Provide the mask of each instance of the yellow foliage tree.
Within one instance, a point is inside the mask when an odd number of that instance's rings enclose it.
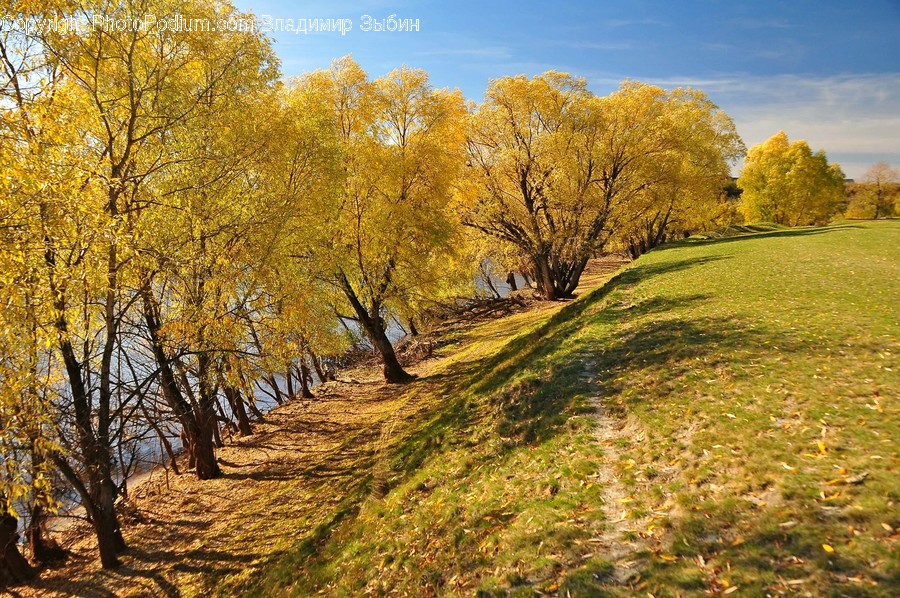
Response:
[[[698,93],[680,89],[669,96],[660,88],[628,80],[616,93],[600,98],[587,91],[585,81],[564,73],[550,72],[528,79],[522,75],[491,81],[485,100],[472,117],[468,143],[472,173],[461,199],[467,224],[516,247],[529,260],[541,294],[548,300],[573,294],[588,259],[604,249],[611,240],[643,239],[651,243],[660,241],[672,221],[676,201],[683,193],[710,196],[710,188],[724,183],[724,164],[743,149],[729,119]]]
[[[767,221],[790,226],[823,224],[832,217],[844,198],[844,175],[838,164],[829,164],[824,151],[813,153],[808,144],[802,140],[790,143],[784,131],[780,131],[765,142],[750,149],[737,183],[743,190],[741,210],[747,221]]]
[[[349,56],[335,61],[330,70],[306,74],[294,85],[295,105],[324,119],[334,136],[339,164],[332,196],[309,198],[321,206],[308,212],[319,213],[318,232],[297,240],[302,252],[340,293],[359,325],[380,355],[388,383],[405,382],[411,378],[399,363],[386,330],[390,314],[408,312],[423,302],[449,292],[458,281],[461,262],[453,258],[459,245],[459,230],[451,205],[452,189],[464,163],[464,137],[465,107],[460,92],[432,89],[424,71],[402,67],[373,82]]]
[[[126,400],[136,399],[150,380],[134,380],[128,389],[118,371],[127,370],[121,358],[130,348],[122,340],[123,326],[129,326],[154,253],[144,251],[161,205],[160,192],[179,171],[194,189],[196,178],[211,174],[208,148],[193,145],[194,156],[186,156],[177,136],[198,123],[216,98],[254,92],[252,82],[275,77],[274,60],[266,39],[246,31],[205,35],[143,27],[109,28],[100,23],[86,29],[46,28],[36,36],[14,39],[15,54],[4,37],[3,56],[7,82],[3,104],[15,155],[13,210],[21,243],[12,246],[14,258],[29,266],[19,280],[28,285],[28,305],[54,350],[42,364],[65,383],[54,388],[62,413],[47,413],[67,450],[53,450],[49,456],[79,495],[95,529],[103,567],[115,567],[124,543],[114,506],[120,487],[115,479],[113,450],[125,425],[119,390],[126,390]],[[180,14],[213,20],[235,13],[230,6],[199,1],[184,3],[37,3],[20,5],[23,17],[110,17],[138,23],[147,12]],[[12,312],[4,310],[3,321],[9,321]]]
[[[658,124],[654,129],[667,138],[665,151],[656,152],[653,159],[644,161],[641,171],[641,185],[631,201],[624,205],[625,214],[621,217],[615,237],[634,258],[673,237],[725,223],[735,217],[733,203],[726,198],[724,187],[730,180],[730,163],[744,154],[744,147],[730,118],[720,110],[701,91],[679,88],[667,93],[658,88],[653,88],[656,94],[653,102],[657,104],[658,115],[654,117]]]

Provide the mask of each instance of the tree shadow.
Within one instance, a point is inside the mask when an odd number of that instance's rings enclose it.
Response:
[[[601,286],[565,306],[535,330],[514,337],[494,354],[474,361],[455,364],[447,371],[422,378],[420,382],[431,396],[444,396],[446,400],[430,408],[428,412],[411,414],[400,428],[415,430],[394,446],[391,456],[391,480],[378,480],[386,492],[411,475],[428,459],[439,453],[446,443],[472,442],[472,430],[484,423],[483,405],[469,397],[487,396],[492,409],[498,413],[496,433],[511,440],[504,444],[503,452],[508,453],[523,444],[532,445],[543,443],[562,430],[568,417],[594,411],[584,399],[584,363],[575,349],[581,344],[575,340],[587,315],[609,321],[626,321],[654,314],[664,314],[707,300],[706,295],[694,295],[675,298],[654,298],[635,305],[628,300],[612,301],[611,297],[651,278],[729,258],[722,256],[689,258],[668,263],[639,265],[627,268]],[[562,360],[555,357],[562,352],[578,358]],[[629,354],[629,348],[623,347],[623,355]],[[501,453],[490,458],[502,458]]]
[[[178,596],[174,577],[167,578],[158,568],[165,563],[172,571],[203,574],[207,585],[242,570],[238,563],[255,559],[254,567],[275,567],[273,575],[289,577],[322,556],[321,550],[334,530],[355,519],[363,502],[374,494],[380,497],[410,477],[429,459],[438,458],[448,445],[475,442],[486,423],[508,440],[485,459],[502,458],[518,447],[543,443],[561,432],[569,417],[594,411],[585,394],[598,388],[603,395],[619,392],[622,383],[602,375],[590,387],[584,376],[586,360],[597,371],[679,367],[677,363],[706,354],[713,343],[733,342],[736,323],[723,319],[674,320],[664,315],[705,301],[707,296],[658,297],[633,304],[627,290],[648,279],[696,267],[728,257],[702,257],[659,264],[641,264],[627,268],[600,287],[567,304],[532,331],[517,334],[490,356],[456,363],[443,372],[423,377],[401,391],[409,394],[408,408],[374,424],[350,423],[337,420],[340,411],[319,409],[269,415],[269,425],[281,426],[286,434],[307,434],[304,447],[316,447],[316,440],[343,434],[342,441],[317,452],[295,450],[314,461],[297,460],[291,463],[262,461],[259,468],[248,472],[246,464],[224,473],[224,481],[260,484],[260,492],[282,491],[284,498],[269,498],[269,506],[280,500],[296,512],[308,510],[325,516],[309,519],[308,528],[298,524],[294,546],[260,555],[203,549],[177,555],[167,549],[167,538],[177,535],[180,546],[208,537],[202,524],[177,511],[175,520],[156,523],[160,527],[170,524],[174,529],[152,531],[121,572],[122,576],[149,579],[165,596]],[[597,352],[592,341],[579,337],[586,319],[633,326],[633,332],[612,347]],[[248,437],[234,444],[248,449],[282,451],[292,440]],[[396,399],[397,388],[374,392],[373,403]],[[78,584],[80,595],[105,595],[87,580]],[[441,401],[421,402],[416,397],[443,397]],[[268,538],[279,530],[261,531]],[[314,502],[327,496],[325,505]]]
[[[746,233],[716,238],[690,238],[666,243],[653,249],[653,251],[662,251],[682,247],[692,247],[700,245],[714,245],[734,242],[761,239],[803,237],[840,232],[850,229],[860,229],[865,227],[853,224],[840,224],[823,227],[803,227],[786,229],[764,232]]]

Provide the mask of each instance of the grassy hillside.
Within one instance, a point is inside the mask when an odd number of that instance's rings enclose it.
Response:
[[[900,593],[898,447],[900,443],[900,308],[900,221],[793,230],[763,227],[755,234],[691,240],[654,250],[576,301],[550,304],[457,331],[434,359],[415,367],[421,378],[406,387],[387,386],[356,371],[318,389],[316,402],[292,402],[270,413],[253,436],[235,440],[219,454],[225,476],[208,482],[167,475],[132,491],[140,516],[126,531],[130,548],[120,571],[102,572],[90,557],[72,558],[66,568],[44,572],[32,595],[399,595],[570,596],[780,595],[891,596]]]
[[[646,255],[608,283],[564,307],[539,310],[488,323],[466,333],[429,374],[410,388],[406,400],[417,408],[398,411],[377,442],[371,476],[343,504],[339,512],[264,567],[216,581],[222,595],[241,590],[250,595],[311,594],[494,594],[629,595],[637,589],[657,596],[707,592],[742,595],[807,592],[817,595],[892,595],[900,590],[900,573],[896,545],[900,532],[898,465],[900,371],[898,337],[900,333],[900,222],[880,222],[762,233],[670,245]]]

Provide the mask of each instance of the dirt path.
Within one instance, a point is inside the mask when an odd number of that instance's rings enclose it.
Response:
[[[362,480],[373,468],[384,424],[410,406],[401,388],[386,385],[362,370],[343,373],[343,382],[331,382],[318,388],[314,401],[294,401],[268,412],[265,423],[256,424],[253,436],[233,440],[217,452],[224,475],[217,479],[199,483],[190,472],[179,476],[159,470],[131,490],[139,519],[126,523],[126,539],[131,547],[123,556],[123,566],[113,573],[100,570],[96,562],[94,540],[89,536],[68,541],[75,555],[60,569],[43,571],[33,587],[19,589],[22,596],[87,596],[150,595],[177,596],[205,593],[205,585],[227,576],[247,578],[298,541],[312,534],[316,524],[324,521],[336,525],[334,513],[341,513],[341,499],[358,491]],[[278,526],[278,521],[290,521],[291,525]],[[428,367],[422,363],[412,371]]]
[[[596,482],[603,487],[603,510],[607,524],[603,532],[593,539],[600,549],[605,559],[614,565],[613,578],[616,584],[625,584],[638,568],[640,558],[639,553],[650,549],[651,543],[640,535],[639,530],[643,521],[631,519],[628,505],[632,500],[633,490],[629,491],[620,479],[618,472],[623,458],[618,446],[628,438],[625,424],[609,415],[601,397],[595,394],[591,400],[595,410],[595,436],[602,449],[602,464],[596,476]],[[595,364],[587,362],[583,376],[587,380],[593,382],[595,374]]]
[[[663,485],[676,474],[670,467],[660,472],[652,483],[643,475],[632,473],[629,485],[623,483],[622,471],[633,464],[627,462],[622,449],[644,440],[645,432],[640,423],[633,417],[622,417],[611,414],[601,393],[601,386],[597,379],[597,364],[585,355],[582,377],[592,388],[591,403],[594,408],[596,442],[602,447],[602,462],[595,480],[603,489],[603,510],[606,522],[605,530],[592,540],[601,550],[605,560],[613,564],[612,582],[618,585],[627,586],[634,576],[646,563],[649,552],[660,552],[663,548],[656,531],[660,521],[671,516],[672,505],[667,504],[665,510],[652,511],[643,516],[636,516],[630,505],[635,502],[635,497],[650,491],[651,485]]]

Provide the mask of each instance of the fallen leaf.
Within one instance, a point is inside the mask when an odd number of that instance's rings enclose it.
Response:
[[[863,483],[869,476],[869,472],[864,472],[846,479],[846,483],[855,485]]]
[[[835,550],[831,545],[827,544],[823,544],[822,547],[825,551],[829,553],[833,553]]]

